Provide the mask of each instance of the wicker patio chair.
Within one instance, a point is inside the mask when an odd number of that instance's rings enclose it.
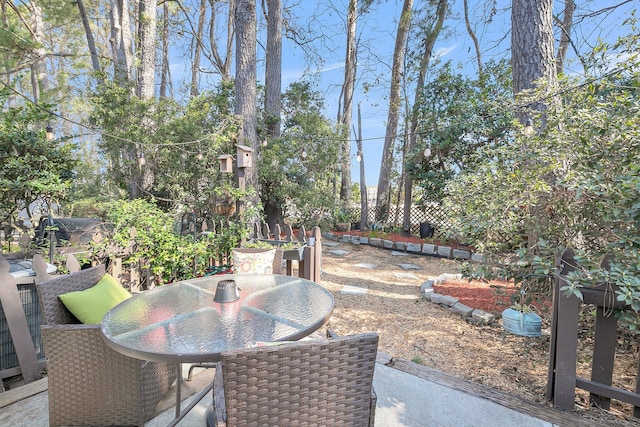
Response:
[[[368,333],[326,340],[303,341],[275,346],[260,347],[223,353],[214,380],[213,425],[217,427],[282,425],[319,426],[373,426],[376,401],[372,386],[378,341],[378,334]]]
[[[37,285],[41,310],[43,314],[42,336],[47,360],[48,380],[49,426],[73,425],[105,426],[110,425],[144,425],[145,421],[156,415],[155,406],[166,393],[176,377],[176,369],[174,365],[144,361],[124,356],[107,347],[101,335],[100,325],[81,324],[66,308],[58,298],[59,294],[86,289],[96,284],[105,273],[104,264],[92,268],[54,278]]]

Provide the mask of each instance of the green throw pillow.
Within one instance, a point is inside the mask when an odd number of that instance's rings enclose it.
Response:
[[[85,324],[100,324],[104,316],[108,311],[119,303],[131,297],[131,294],[118,283],[117,280],[107,273],[102,278],[97,284],[90,288],[80,291],[76,291],[58,295],[58,297],[70,312],[80,321]]]

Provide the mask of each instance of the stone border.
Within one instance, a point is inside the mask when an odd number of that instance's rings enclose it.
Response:
[[[444,307],[449,307],[452,312],[460,315],[474,324],[481,325],[490,325],[496,320],[494,314],[478,309],[471,308],[461,302],[456,298],[452,296],[435,293],[433,289],[433,284],[441,284],[451,279],[462,279],[462,274],[448,274],[446,273],[439,276],[435,279],[431,279],[424,282],[420,287],[422,296],[433,303],[439,304]]]
[[[345,234],[339,239],[332,233],[324,233],[323,238],[356,245],[365,244],[385,249],[401,251],[414,254],[441,257],[445,257],[449,259],[468,260],[475,262],[483,262],[482,254],[477,254],[464,250],[453,249],[447,246],[438,246],[431,244],[420,244],[404,242],[395,242],[378,238],[370,238]],[[479,325],[490,325],[496,320],[495,315],[479,309],[472,308],[460,303],[458,299],[452,296],[438,294],[433,291],[433,285],[443,283],[447,280],[463,278],[461,274],[448,274],[444,273],[436,278],[425,281],[420,288],[422,296],[431,302],[448,308],[453,312],[460,315],[471,323]]]
[[[468,250],[454,249],[448,246],[441,246],[427,243],[421,244],[405,242],[394,242],[390,240],[348,235],[337,236],[332,233],[323,233],[323,238],[357,245],[364,244],[381,248],[401,251],[416,254],[440,257],[451,259],[464,260],[469,260],[475,262],[482,263],[484,259],[483,255],[478,253],[473,253]]]

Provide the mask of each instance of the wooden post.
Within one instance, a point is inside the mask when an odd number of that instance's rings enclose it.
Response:
[[[576,368],[578,325],[578,315],[580,303],[579,299],[575,296],[568,297],[561,295],[558,299],[558,323],[561,327],[556,327],[556,340],[554,403],[556,407],[573,411],[575,406]],[[560,284],[558,288],[566,284],[566,280],[560,280]]]
[[[253,226],[253,230],[254,238],[258,240],[262,239],[262,233],[258,222],[254,222]]]
[[[236,184],[238,189],[244,192],[246,188],[246,179],[245,168],[238,167],[236,170]],[[236,214],[238,218],[240,218],[244,207],[244,201],[241,196],[236,202]]]
[[[238,139],[241,144],[236,144],[236,180],[237,188],[244,193],[246,186],[246,169],[253,167],[253,149],[247,146],[242,145],[243,137],[241,133]],[[241,197],[236,203],[236,207],[238,218],[240,218],[244,204],[244,202]]]
[[[118,257],[114,257],[109,264],[110,274],[112,276],[117,280],[122,283],[122,258]],[[133,273],[133,268],[132,271]]]
[[[271,237],[269,226],[266,222],[262,222],[262,227],[264,239],[269,240]]]
[[[285,233],[285,240],[290,242],[293,241],[293,232],[292,228],[290,224],[286,224],[284,225]]]
[[[577,317],[579,305],[577,298],[570,299],[560,294],[560,288],[566,284],[566,275],[575,269],[574,253],[572,249],[566,249],[557,263],[562,269],[554,284],[551,336],[547,390],[547,398],[558,407],[569,410],[574,410],[577,331]],[[561,332],[558,327],[559,324],[564,325]]]
[[[313,280],[313,274],[315,266],[315,259],[314,255],[315,251],[315,247],[311,246],[305,246],[303,254],[303,260],[299,264],[299,277],[301,277],[309,280]]]
[[[595,331],[595,336],[591,380],[603,384],[611,386],[612,384],[614,360],[615,356],[617,320],[610,308],[608,313],[604,312],[608,309],[598,305],[597,309]],[[606,410],[610,409],[610,399],[591,393],[590,396],[590,404]]]
[[[7,260],[0,256],[0,303],[4,311],[7,324],[19,363],[22,376],[25,383],[29,383],[42,377],[35,349],[15,279],[9,272],[10,266]]]
[[[574,295],[569,296],[561,295],[560,289],[567,284],[566,275],[577,268],[572,249],[566,249],[559,263],[562,269],[554,285],[554,301],[552,319],[549,368],[547,390],[547,398],[552,401],[556,407],[567,410],[575,410],[575,389],[579,388],[590,392],[590,404],[598,406],[606,410],[610,407],[610,399],[613,398],[634,405],[634,414],[640,415],[640,394],[612,387],[612,383],[616,341],[617,323],[613,310],[622,307],[624,303],[616,300],[615,285],[605,283],[591,288],[582,288],[582,301]],[[578,316],[581,303],[596,305],[596,319],[591,379],[577,377],[576,370],[577,342],[579,321]],[[608,269],[610,258],[606,257],[601,264],[602,269]]]
[[[77,258],[72,254],[68,254],[66,260],[66,265],[67,269],[70,273],[79,271],[81,270],[81,266]]]
[[[311,280],[317,283],[319,283],[321,279],[322,265],[322,240],[321,231],[319,227],[315,226],[313,230],[314,246],[314,267],[313,274]]]

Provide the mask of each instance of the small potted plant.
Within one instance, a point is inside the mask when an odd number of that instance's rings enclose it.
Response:
[[[351,227],[350,216],[349,212],[343,209],[340,209],[334,213],[334,226],[336,230],[342,232],[346,231],[350,231]]]
[[[512,306],[506,309],[502,312],[502,320],[503,328],[508,332],[519,335],[530,337],[536,337],[541,335],[541,317],[532,311],[531,297],[526,295],[525,286],[523,280],[519,294],[515,294],[511,296]]]

